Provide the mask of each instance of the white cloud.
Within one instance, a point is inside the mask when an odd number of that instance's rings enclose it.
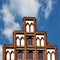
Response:
[[[15,16],[13,16],[12,11],[15,12],[13,13],[23,17],[24,16],[30,16],[34,17],[32,16],[36,17],[38,12],[39,7],[41,6],[38,2],[38,0],[24,0],[26,1],[22,0],[9,0],[9,6],[8,4],[6,5],[3,4],[2,9],[3,18],[4,24],[4,28],[3,33],[11,42],[12,38],[12,32],[15,30],[21,29],[20,28],[19,24],[15,22]],[[6,0],[6,1],[7,1],[8,0]]]
[[[19,23],[15,22],[15,16],[13,16],[13,14],[11,12],[12,11],[17,14],[18,15],[23,17],[24,16],[30,16],[34,17],[32,16],[37,17],[38,12],[39,8],[42,9],[40,7],[44,7],[44,6],[43,3],[39,3],[38,0],[10,0],[10,4],[8,5],[4,5],[3,3],[2,10],[0,10],[0,14],[1,12],[3,16],[2,18],[4,22],[4,30],[2,30],[2,32],[9,40],[10,41],[11,41],[13,36],[12,37],[12,33],[15,29],[16,30],[20,29],[20,27]],[[45,1],[47,5],[44,10],[44,17],[47,19],[49,16],[53,8],[53,1],[51,0],[46,0]],[[0,60],[2,60],[2,47],[0,44],[0,51],[1,49],[0,54]],[[45,0],[43,0],[41,0],[43,1]],[[0,17],[1,19],[1,15]],[[43,30],[43,27],[42,28]],[[43,6],[42,6],[42,5],[43,5]],[[11,10],[11,11],[10,11],[10,10]]]
[[[15,18],[11,13],[9,10],[8,6],[4,4],[2,7],[2,11],[3,17],[4,22],[8,23],[13,21]]]
[[[44,11],[45,15],[44,15],[46,19],[48,18],[53,8],[53,2],[54,1],[50,0],[45,1],[47,2],[47,5]]]
[[[21,17],[26,16],[31,16],[34,17],[32,16],[36,17],[39,9],[40,6],[41,8],[41,6],[38,1],[39,0],[10,0],[10,6],[11,10],[15,11],[17,14],[23,16]]]
[[[0,14],[0,18],[1,20],[1,16]]]
[[[20,25],[16,22],[15,21],[15,16],[13,16],[9,9],[7,5],[3,5],[2,10],[3,18],[4,24],[4,28],[3,33],[11,42],[12,38],[12,33],[15,29],[16,30],[20,29]]]
[[[10,1],[9,5],[4,5],[3,3],[2,9],[3,19],[4,23],[4,27],[3,34],[11,41],[12,36],[12,32],[15,30],[20,29],[20,25],[16,22],[15,21],[15,17],[12,13],[12,10],[16,15],[23,16],[21,17],[26,16],[30,16],[34,17],[32,16],[37,17],[38,12],[39,8],[42,9],[39,7],[44,7],[43,3],[39,3],[38,0],[8,0]],[[47,5],[44,10],[44,17],[47,19],[49,16],[53,8],[52,5],[53,7],[53,1],[51,0],[45,0],[45,1]],[[1,9],[0,11],[1,13]]]
[[[0,60],[2,60],[2,45],[0,45]]]
[[[44,11],[44,16],[46,20],[50,15],[53,8],[53,2],[54,2],[53,0],[42,0],[44,3],[41,2],[39,3],[39,1],[38,0],[10,0],[10,4],[9,6],[12,11],[15,11],[15,13],[23,17],[23,16],[32,16],[33,17],[34,16],[34,17],[37,17],[38,11],[39,10],[39,7],[41,9],[40,7],[42,7],[43,8],[44,7],[44,10],[43,10]],[[44,4],[46,4],[46,6]],[[45,7],[44,7],[45,6]],[[41,11],[40,12],[41,12]],[[42,13],[43,14],[43,13]]]
[[[32,16],[36,17],[38,12],[38,10],[41,5],[39,5],[38,0],[24,0],[26,1],[22,0],[9,0],[9,4],[10,2],[9,6],[8,4],[3,4],[2,9],[2,13],[3,17],[2,18],[4,22],[4,30],[2,32],[9,40],[10,42],[12,39],[12,33],[15,29],[16,30],[20,29],[20,25],[16,22],[15,21],[15,16],[13,16],[12,12],[13,10],[14,14],[24,17],[22,16],[30,16],[34,17]],[[8,0],[6,0],[6,1],[7,1]]]

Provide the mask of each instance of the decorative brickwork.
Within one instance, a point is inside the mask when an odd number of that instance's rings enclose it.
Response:
[[[24,17],[22,21],[23,21],[23,27],[22,31],[19,31],[17,30],[13,32],[13,44],[11,45],[4,45],[3,48],[3,60],[58,60],[57,49],[57,47],[55,46],[50,46],[50,42],[47,41],[47,37],[46,32],[37,32],[36,27],[36,18],[34,17]]]

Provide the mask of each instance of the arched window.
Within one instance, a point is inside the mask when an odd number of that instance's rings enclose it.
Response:
[[[41,46],[44,46],[44,39],[41,39]]]
[[[37,39],[37,46],[40,46],[40,41],[41,40]]]
[[[27,22],[26,27],[26,32],[29,32],[29,24]]]
[[[55,60],[55,55],[53,51],[52,56],[52,60]]]
[[[50,60],[50,53],[48,51],[47,56],[47,60]]]
[[[17,38],[16,43],[17,46],[20,46],[20,40],[21,39]]]
[[[24,39],[22,37],[21,42],[21,46],[24,46]]]
[[[34,32],[34,27],[32,23],[30,26],[30,32]]]
[[[12,52],[11,55],[11,60],[14,60],[14,52]]]
[[[6,55],[6,60],[10,60],[10,53],[8,51]]]

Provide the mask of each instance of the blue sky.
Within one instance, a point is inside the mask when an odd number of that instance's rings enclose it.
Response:
[[[58,48],[58,57],[59,59],[57,60],[60,60],[60,0],[0,0],[0,47],[1,51],[2,51],[1,47],[5,44],[11,44],[13,40],[12,37],[12,32],[15,30],[21,30],[22,28],[22,18],[25,16],[29,16],[36,17],[37,21],[36,19],[37,23],[36,21],[37,25],[36,23],[37,27],[37,31],[45,31],[47,34],[47,40],[50,41],[51,45],[56,45]],[[1,53],[2,54],[0,51],[0,57],[1,57]],[[0,58],[0,60],[3,59],[1,58]]]

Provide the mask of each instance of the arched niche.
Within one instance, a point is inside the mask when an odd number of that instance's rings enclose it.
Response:
[[[20,46],[20,39],[18,37],[16,40],[16,45],[19,46]]]
[[[55,54],[56,53],[52,52],[52,60],[55,60]]]
[[[14,52],[12,50],[11,55],[11,60],[14,60]]]
[[[29,32],[29,24],[27,22],[26,27],[26,32]]]
[[[50,56],[50,52],[48,52],[47,55],[47,60],[51,60]]]
[[[36,41],[37,41],[37,46],[40,46],[40,39],[38,37]]]
[[[30,28],[30,32],[34,32],[34,26],[31,22]]]
[[[24,38],[22,36],[21,41],[21,46],[24,46]]]
[[[41,42],[41,46],[44,46],[44,39],[42,37]]]
[[[10,53],[8,51],[6,54],[6,60],[10,60]]]

